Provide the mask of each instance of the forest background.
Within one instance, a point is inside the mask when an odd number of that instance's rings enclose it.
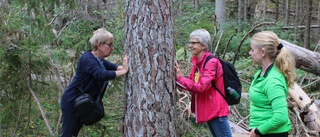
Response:
[[[90,49],[89,39],[93,31],[100,27],[104,27],[115,35],[115,49],[112,55],[106,59],[120,64],[124,46],[124,19],[125,13],[124,1],[118,0],[81,0],[77,1],[33,0],[24,1],[18,0],[0,0],[0,7],[0,39],[1,43],[0,48],[0,136],[59,136],[61,129],[61,115],[59,101],[64,89],[72,79],[79,56],[85,51]],[[318,48],[320,37],[320,4],[319,0],[226,0],[224,5],[218,5],[220,0],[174,0],[172,4],[174,20],[174,41],[176,49],[176,59],[183,66],[185,74],[189,73],[191,55],[187,46],[190,32],[196,29],[205,28],[212,34],[213,41],[211,51],[229,61],[234,63],[243,84],[243,92],[246,93],[255,72],[258,66],[253,65],[248,55],[250,38],[253,33],[264,30],[271,30],[278,34],[280,38],[315,52],[319,52]],[[120,78],[110,82],[103,100],[106,113],[106,117],[96,125],[82,128],[80,136],[121,136],[125,105],[123,89],[124,78]],[[181,123],[181,136],[211,136],[205,124],[196,124],[193,116],[188,112],[189,94],[177,89],[181,97],[178,102],[179,106],[177,116]],[[314,99],[319,99],[319,76],[297,69],[297,83]],[[235,122],[246,130],[248,123],[248,98],[243,97],[241,104],[231,107],[230,121]],[[300,135],[306,131],[294,129],[291,134]]]

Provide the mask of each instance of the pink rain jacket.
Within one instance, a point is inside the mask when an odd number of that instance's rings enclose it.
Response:
[[[192,112],[196,114],[196,118],[198,123],[206,122],[218,117],[229,116],[229,110],[228,105],[221,95],[220,95],[218,91],[213,88],[211,82],[214,81],[221,92],[225,95],[224,85],[223,80],[223,70],[221,64],[217,58],[213,58],[208,61],[204,68],[205,59],[212,53],[208,52],[205,52],[202,57],[198,60],[194,55],[192,58],[192,68],[188,78],[182,77],[184,76],[179,76],[176,81],[179,86],[184,89],[188,91],[192,94],[191,101],[191,108]],[[199,76],[198,83],[194,82],[195,74],[197,70],[199,72]]]

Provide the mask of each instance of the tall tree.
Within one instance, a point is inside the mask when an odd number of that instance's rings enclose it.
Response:
[[[248,18],[248,12],[249,0],[244,0],[244,6],[243,10],[244,9],[243,14],[244,16],[243,15],[243,19],[245,22]]]
[[[196,11],[199,10],[199,0],[192,0],[192,2],[194,6],[194,8]]]
[[[179,131],[177,124],[176,110],[175,73],[174,65],[175,59],[175,48],[173,40],[173,33],[172,0],[126,0],[125,3],[125,51],[129,56],[129,71],[125,83],[124,89],[126,93],[126,104],[124,122],[124,136],[134,137],[135,136],[164,136],[168,137],[179,136]]]
[[[226,4],[225,0],[216,0],[215,3],[215,14],[217,18],[217,23],[218,29],[220,29],[222,25],[226,22],[226,7],[225,3]]]
[[[290,11],[290,0],[286,0],[285,3],[285,20],[284,21],[286,25],[289,25],[289,19],[290,15],[289,17]]]
[[[276,10],[275,17],[275,21],[278,21],[279,17],[279,0],[276,0]]]
[[[268,3],[268,0],[264,0],[263,4],[264,2],[263,7],[263,17],[264,21],[267,17],[266,18],[267,14],[266,16],[267,12],[268,5],[267,7]]]
[[[238,0],[237,4],[238,6],[238,24],[242,23],[243,17],[243,0]],[[241,27],[239,27],[238,30],[239,33],[241,31]]]
[[[310,49],[310,31],[311,27],[310,29],[311,24],[312,4],[312,0],[307,0],[307,4],[306,7],[307,5],[306,15],[305,26],[304,41],[304,46],[306,49]]]
[[[297,34],[299,22],[299,0],[295,0],[295,17],[294,15],[295,21],[295,27],[294,32]],[[297,36],[295,36],[295,39],[297,39]]]

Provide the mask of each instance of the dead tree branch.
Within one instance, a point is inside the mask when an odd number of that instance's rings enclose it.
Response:
[[[274,25],[277,23],[275,22],[264,22],[259,24],[258,24],[253,27],[242,39],[239,44],[236,52],[235,53],[234,60],[233,58],[233,63],[231,64],[235,64],[236,59],[238,55],[240,52],[240,51],[242,44],[244,41],[249,35],[250,34],[257,28],[264,25]]]
[[[32,89],[30,83],[30,81],[28,81],[28,89],[32,95],[34,99],[37,104],[40,111],[43,119],[45,122],[48,130],[53,137],[53,133],[49,123],[45,115],[45,113],[42,108],[40,102],[37,97],[35,93]]]

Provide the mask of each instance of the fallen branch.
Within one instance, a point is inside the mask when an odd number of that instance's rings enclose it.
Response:
[[[244,41],[249,35],[250,34],[257,28],[264,25],[274,25],[277,23],[275,22],[264,22],[259,24],[258,24],[253,27],[242,39],[239,44],[238,47],[237,51],[235,53],[234,60],[233,58],[233,63],[231,64],[235,64],[236,59],[238,54],[240,51],[242,44]]]
[[[52,137],[54,135],[51,128],[49,123],[42,108],[40,103],[36,95],[32,89],[30,85],[30,81],[28,81],[28,88],[34,99],[37,104],[42,116],[42,117],[46,124],[47,128],[49,131]]]
[[[309,124],[307,125],[311,125],[314,127],[309,127],[310,129],[320,131],[320,120],[318,112],[318,108],[317,107],[309,97],[301,88],[297,83],[295,83],[293,88],[289,88],[289,95],[297,105],[301,111],[307,113],[307,112],[311,112],[314,118],[314,120],[312,121],[307,121],[309,122],[303,121]]]

